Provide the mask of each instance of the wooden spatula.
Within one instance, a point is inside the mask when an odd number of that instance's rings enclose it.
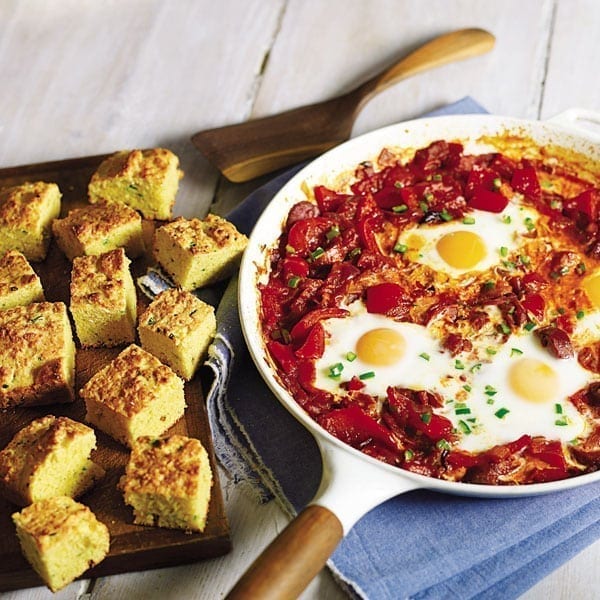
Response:
[[[298,108],[275,115],[228,126],[202,131],[193,135],[192,142],[231,182],[242,182],[318,155],[349,138],[356,116],[365,103],[378,93],[401,80],[431,68],[485,53],[492,49],[495,39],[493,35],[483,29],[470,28],[455,31],[433,39],[401,59],[393,65],[348,93],[330,100]]]

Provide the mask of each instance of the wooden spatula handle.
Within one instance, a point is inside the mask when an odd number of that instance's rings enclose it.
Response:
[[[312,505],[303,510],[263,552],[250,567],[226,597],[230,600],[245,600],[257,598],[264,600],[276,600],[295,599],[324,566],[343,536],[342,524],[333,512],[321,506]]]

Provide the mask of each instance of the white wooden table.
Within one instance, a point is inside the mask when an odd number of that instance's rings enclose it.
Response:
[[[0,5],[0,167],[108,152],[123,148],[165,145],[179,154],[185,173],[176,208],[181,215],[204,215],[210,207],[223,213],[265,180],[236,185],[228,183],[191,147],[190,136],[200,129],[241,121],[333,96],[345,91],[394,58],[437,34],[461,27],[482,27],[497,35],[497,46],[491,54],[426,73],[397,85],[372,101],[357,119],[354,134],[407,119],[470,94],[493,113],[529,118],[546,118],[573,106],[600,110],[600,42],[600,2],[594,0],[271,0],[1,0]],[[286,519],[274,503],[260,506],[222,477],[234,548],[230,555],[188,566],[110,577],[93,582],[76,582],[54,596],[59,599],[83,596],[96,600],[195,598],[221,598],[265,544],[285,525]],[[526,593],[524,598],[600,598],[600,543],[595,544]],[[344,598],[326,572],[305,591],[304,598]],[[4,595],[12,600],[53,598],[44,587]]]

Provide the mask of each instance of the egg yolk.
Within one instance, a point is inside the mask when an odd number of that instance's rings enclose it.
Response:
[[[559,379],[557,374],[550,366],[543,362],[536,359],[530,359],[526,358],[518,361],[511,366],[508,377],[510,386],[516,394],[525,400],[537,403],[545,402],[554,398],[559,387]]]
[[[583,287],[591,303],[596,307],[600,307],[600,273],[595,273],[595,274],[587,278],[583,281]]]
[[[468,231],[455,231],[447,234],[440,238],[436,246],[438,252],[441,258],[450,266],[459,269],[467,269],[475,267],[486,255],[486,247],[481,237],[475,233]]]
[[[377,328],[364,333],[358,340],[356,346],[356,354],[365,363],[378,366],[392,365],[402,358],[404,354],[406,345],[404,337],[392,328]]]

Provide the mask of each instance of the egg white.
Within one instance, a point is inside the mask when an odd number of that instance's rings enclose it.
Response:
[[[495,445],[507,443],[524,435],[543,436],[548,439],[568,442],[586,433],[586,420],[567,398],[584,387],[590,379],[591,374],[580,366],[576,357],[561,359],[553,357],[532,332],[525,335],[511,335],[506,343],[499,347],[491,362],[478,364],[476,369],[469,365],[472,377],[468,384],[470,390],[464,404],[471,412],[465,414],[462,403],[457,415],[456,403],[450,402],[444,406],[443,412],[455,425],[462,436],[457,446],[468,451],[483,451]],[[549,366],[557,375],[558,384],[552,396],[540,403],[523,398],[511,387],[509,373],[511,366],[522,359],[536,359]]]
[[[478,210],[473,210],[466,215],[468,220],[472,219],[474,223],[464,223],[462,218],[437,224],[423,224],[403,230],[397,243],[406,247],[406,256],[411,261],[426,265],[436,271],[441,271],[454,278],[460,277],[468,272],[481,272],[512,258],[518,251],[522,244],[522,235],[528,231],[527,223],[536,224],[539,215],[534,209],[510,202],[501,214]],[[460,231],[469,231],[478,235],[486,249],[485,256],[473,268],[463,269],[448,264],[439,253],[436,246],[442,237]]]

